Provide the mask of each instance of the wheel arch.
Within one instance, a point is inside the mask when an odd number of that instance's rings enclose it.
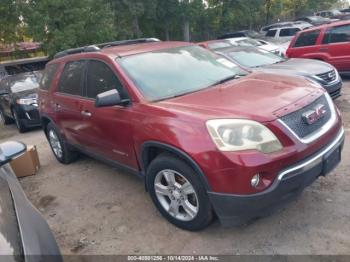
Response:
[[[187,153],[180,149],[171,145],[165,143],[154,141],[148,141],[143,144],[141,148],[141,167],[145,175],[146,175],[149,164],[159,155],[164,153],[168,153],[185,161],[198,175],[203,185],[207,191],[211,191],[209,184],[205,175],[198,164],[190,157]]]

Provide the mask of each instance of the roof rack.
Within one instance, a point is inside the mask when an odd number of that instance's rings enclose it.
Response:
[[[141,38],[139,39],[123,40],[104,43],[92,45],[87,46],[83,47],[68,49],[57,53],[54,57],[54,59],[60,58],[68,55],[81,53],[92,52],[97,52],[101,50],[102,49],[115,46],[128,45],[136,44],[140,43],[159,42],[160,42],[160,40],[156,38]]]

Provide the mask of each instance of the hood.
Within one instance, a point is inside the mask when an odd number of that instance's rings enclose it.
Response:
[[[25,91],[14,93],[14,97],[17,99],[22,98],[30,98],[37,99],[38,97],[38,93],[37,95],[38,90],[37,88],[35,89],[25,90]]]
[[[289,59],[283,62],[275,64],[269,65],[257,69],[255,70],[274,73],[277,69],[279,73],[288,74],[294,75],[296,74],[302,76],[311,76],[325,73],[333,70],[333,67],[326,63],[321,61],[309,59],[300,59],[297,58],[293,59]]]
[[[318,97],[324,92],[321,88],[302,78],[300,78],[255,72],[247,76],[240,79],[233,80],[223,84],[179,97],[155,103],[158,106],[164,107],[168,110],[178,111],[177,113],[187,114],[189,118],[206,120],[216,118],[244,118],[264,122],[275,120],[277,116],[276,112],[285,109],[286,114],[298,107],[303,107]]]

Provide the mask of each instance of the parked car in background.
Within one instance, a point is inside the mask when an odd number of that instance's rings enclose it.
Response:
[[[236,64],[247,70],[269,73],[281,74],[304,77],[320,85],[325,88],[332,98],[335,99],[341,95],[342,81],[336,69],[331,65],[321,61],[317,61],[309,59],[288,59],[254,47],[230,47],[216,50],[217,53],[222,55]]]
[[[0,81],[0,122],[5,125],[9,124],[14,121],[20,133],[27,131],[29,128],[41,126],[37,101],[37,93],[41,76],[41,72],[33,72],[31,73],[22,73],[6,77]]]
[[[121,167],[141,176],[155,205],[163,216],[174,225],[187,230],[200,230],[210,225],[215,213],[224,225],[239,224],[264,215],[278,206],[294,198],[320,176],[328,173],[339,163],[344,139],[344,132],[339,111],[325,90],[318,85],[303,78],[257,72],[249,73],[227,59],[194,44],[183,42],[153,42],[146,38],[84,47],[60,52],[46,67],[44,78],[49,80],[41,83],[39,94],[39,105],[43,128],[55,156],[59,162],[67,164],[76,159],[77,152],[83,152],[113,165]]]
[[[234,32],[226,33],[222,35],[217,38],[217,39],[221,40],[219,39],[235,38],[239,37],[239,38],[243,37],[256,38],[260,36],[261,36],[258,32],[251,30],[242,30],[244,31],[240,31]]]
[[[259,39],[255,39],[249,38],[245,37],[247,38],[236,38],[226,39],[234,46],[245,46],[256,47],[266,51],[271,52],[278,55],[284,56],[283,50],[279,47],[279,46],[267,41]]]
[[[52,233],[48,225],[39,212],[30,202],[27,198],[16,177],[8,163],[12,159],[25,152],[26,148],[24,144],[17,142],[5,142],[0,145],[0,214],[0,254],[5,261],[21,261],[25,262],[48,261],[61,262],[62,260],[59,249]]]
[[[280,22],[272,24],[265,26],[260,29],[260,33],[263,35],[267,35],[265,34],[271,29],[286,27],[301,26],[304,28],[310,27],[314,26],[313,25],[307,22],[303,21],[289,21],[285,22]]]
[[[268,39],[273,39],[279,41],[287,41],[291,40],[294,35],[298,32],[304,29],[302,28],[304,27],[295,26],[291,26],[293,27],[285,27],[272,29],[268,30],[268,31],[265,36],[267,40]]]
[[[233,38],[222,40],[215,40],[197,43],[197,45],[201,46],[208,49],[213,50],[235,46],[247,46],[260,48],[269,52],[275,53],[275,54],[279,55],[284,56],[284,50],[283,50],[276,45],[263,40],[254,39],[245,37],[241,37],[243,38]]]
[[[315,16],[320,16],[325,18],[336,19],[345,20],[343,19],[349,15],[346,13],[344,13],[338,10],[327,10],[325,11],[320,11],[315,13]]]
[[[336,23],[327,24],[300,32],[293,39],[287,51],[287,56],[291,58],[307,58],[321,60],[333,65],[341,73],[350,72],[350,21],[341,21]]]
[[[319,16],[308,16],[306,17],[301,17],[296,20],[297,21],[304,21],[309,23],[315,26],[326,24],[333,22],[335,22],[331,19]]]

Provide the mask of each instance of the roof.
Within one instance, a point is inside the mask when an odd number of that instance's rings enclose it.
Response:
[[[325,24],[324,24],[317,26],[312,27],[312,28],[305,29],[301,32],[306,32],[313,31],[318,29],[322,29],[326,27],[337,26],[345,25],[350,24],[350,21],[349,20],[345,20],[343,21],[338,21]]]
[[[45,62],[49,61],[49,58],[46,56],[42,56],[44,57],[37,57],[21,59],[13,60],[6,61],[0,62],[0,65],[6,66],[10,66],[22,64],[32,63],[41,62]]]
[[[101,49],[96,49],[92,51],[80,52],[72,54],[63,55],[53,59],[49,64],[61,61],[64,61],[68,59],[81,59],[87,56],[104,54],[113,58],[119,57],[123,57],[143,53],[156,51],[160,50],[180,47],[193,45],[195,44],[187,42],[167,41],[159,41],[155,42],[151,42],[135,44],[112,46],[105,47]],[[80,48],[83,49],[85,48]]]
[[[118,46],[101,49],[100,53],[104,53],[112,56],[123,57],[127,56],[132,55],[149,52],[165,49],[180,47],[184,46],[193,45],[192,43],[185,42],[169,41],[166,41],[162,42],[156,42],[146,43],[127,45]]]

